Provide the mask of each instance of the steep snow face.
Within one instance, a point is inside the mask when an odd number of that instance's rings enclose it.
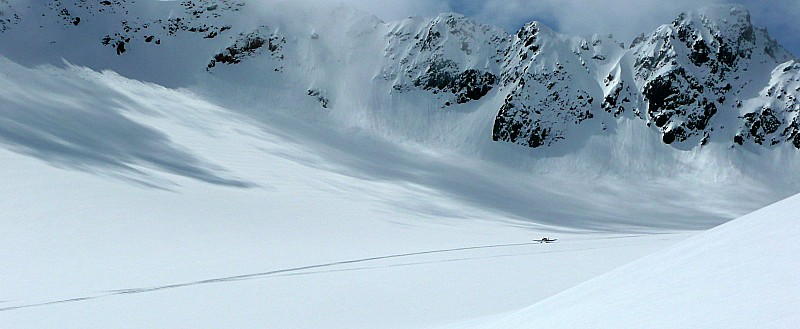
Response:
[[[649,200],[658,200],[660,213],[672,213],[677,200],[691,203],[720,202],[708,210],[702,228],[796,192],[800,182],[800,153],[793,146],[798,137],[796,63],[774,64],[787,55],[773,44],[774,59],[763,50],[771,41],[755,27],[755,46],[742,47],[752,55],[737,58],[734,66],[723,65],[714,36],[717,30],[728,45],[738,39],[746,46],[747,14],[725,5],[720,14],[688,14],[678,20],[709,42],[709,60],[697,67],[674,25],[667,25],[652,35],[667,36],[676,61],[660,61],[661,71],[638,71],[636,56],[653,50],[659,37],[643,38],[630,49],[609,36],[595,36],[587,39],[559,34],[536,21],[512,35],[456,14],[388,23],[345,7],[297,8],[288,3],[260,10],[257,3],[236,1],[162,1],[97,3],[64,0],[52,2],[8,2],[4,12],[14,11],[21,18],[0,36],[0,54],[28,67],[43,64],[62,66],[63,60],[100,71],[110,69],[123,76],[171,87],[186,87],[267,126],[288,118],[309,126],[336,127],[360,139],[375,139],[433,150],[466,154],[521,175],[589,176],[601,186],[598,171],[613,177],[642,177],[629,186],[648,190]],[[651,102],[642,91],[681,67],[696,80],[714,77],[713,68],[731,87],[723,103],[716,103],[717,112],[693,139],[666,145],[660,129],[694,121],[676,116],[705,111],[688,104],[679,111],[648,111]],[[529,198],[542,188],[511,173],[481,180],[483,187],[472,189],[469,196],[490,195],[496,204],[511,204],[515,215],[526,217],[528,212],[548,207],[545,202],[531,203]],[[636,225],[635,216],[622,216],[610,209],[601,216],[595,210],[568,220],[579,222],[622,221]],[[757,201],[730,208],[731,195],[747,195],[758,194]],[[124,37],[124,53],[105,37]],[[58,15],[63,9],[81,21],[76,25]],[[673,113],[675,122],[657,127],[666,112]],[[646,215],[650,206],[643,200],[633,205]],[[690,215],[678,215],[667,222],[690,221]],[[673,104],[679,95],[662,99],[658,104]],[[456,185],[422,178],[423,184]],[[706,86],[702,97],[718,102]],[[514,191],[496,185],[500,183],[515,185]],[[708,132],[707,146],[697,147]],[[742,147],[735,142],[735,135],[741,135]],[[773,145],[773,140],[793,142]],[[548,222],[561,215],[547,215]],[[396,177],[393,170],[381,174]]]
[[[283,155],[297,162],[324,169],[332,175],[418,187],[427,204],[419,206],[375,192],[379,198],[386,198],[395,205],[434,216],[451,218],[442,208],[462,203],[473,208],[456,207],[476,218],[515,219],[568,229],[630,231],[703,229],[714,226],[793,192],[796,185],[795,177],[781,170],[793,157],[773,161],[782,166],[761,172],[764,176],[726,174],[733,163],[700,157],[692,158],[695,167],[653,165],[661,150],[656,148],[638,158],[629,156],[628,144],[613,154],[585,154],[586,159],[626,158],[634,165],[653,167],[660,175],[621,175],[598,173],[593,162],[580,162],[577,171],[572,155],[548,167],[518,154],[517,148],[499,149],[485,158],[441,148],[379,139],[365,131],[342,130],[327,120],[323,109],[299,107],[288,117],[271,103],[254,104],[233,97],[217,103],[212,98],[183,89],[177,90],[129,79],[112,72],[99,73],[77,66],[27,68],[0,58],[0,147],[17,158],[45,163],[55,167],[90,173],[84,175],[116,178],[140,186],[169,190],[189,182],[193,185],[209,184],[223,189],[261,189],[273,185],[270,179],[255,179],[231,168],[255,168],[272,173],[274,165],[269,159],[249,158],[241,163],[235,159],[259,152],[264,146],[290,144],[303,153]],[[244,129],[242,139],[220,137],[221,131]],[[430,199],[431,192],[449,196],[447,201]],[[755,161],[768,161],[754,155]],[[711,168],[703,173],[697,168]],[[234,67],[220,66],[223,71]],[[262,129],[271,134],[257,133]]]
[[[627,197],[608,197],[609,185],[619,189],[619,181],[594,182],[597,188],[587,189],[587,181],[531,174],[479,161],[470,156],[407,147],[335,129],[329,125],[271,116],[259,122],[193,92],[129,79],[112,72],[97,72],[76,66],[27,68],[0,57],[0,254],[1,322],[4,328],[59,328],[65,325],[84,328],[156,327],[377,328],[429,328],[444,323],[517,309],[686,238],[684,234],[621,234],[627,230],[652,232],[658,226],[682,230],[716,224],[755,205],[742,206],[741,197],[729,196],[693,202],[697,197],[672,198],[683,206],[639,204],[643,189],[620,189]],[[556,235],[563,244],[538,244],[531,239]],[[253,111],[273,112],[272,104],[258,104]],[[737,192],[711,187],[707,193]]]
[[[800,283],[796,280],[800,273],[800,260],[796,256],[800,251],[800,245],[796,241],[800,231],[800,194],[747,215],[697,236],[676,246],[620,268],[518,312],[504,316],[502,320],[476,325],[463,325],[459,328],[528,328],[532,326],[551,328],[575,328],[582,327],[605,328],[674,328],[678,327],[733,328],[765,327],[790,328],[800,326]]]

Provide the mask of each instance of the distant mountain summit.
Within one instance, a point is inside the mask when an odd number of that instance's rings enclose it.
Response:
[[[715,6],[685,13],[650,33],[644,33],[627,45],[610,35],[584,38],[559,34],[539,22],[531,22],[512,35],[452,12],[429,19],[412,18],[388,24],[360,13],[340,8],[319,15],[320,20],[281,15],[278,7],[274,13],[252,18],[247,1],[205,0],[142,3],[122,0],[93,2],[81,1],[16,2],[0,0],[0,55],[29,64],[58,63],[61,59],[98,69],[110,69],[145,80],[170,83],[216,77],[237,76],[236,80],[270,81],[283,102],[326,109],[335,115],[359,106],[386,108],[382,122],[401,121],[409,112],[422,110],[458,113],[480,112],[482,123],[469,126],[479,137],[534,148],[556,148],[565,141],[579,142],[594,135],[612,134],[621,123],[643,125],[664,143],[685,151],[716,142],[734,147],[774,147],[785,143],[800,149],[800,64],[762,28],[753,26],[747,9],[734,5]]]
[[[662,26],[648,35],[643,34],[626,47],[610,38],[595,37],[590,40],[561,36],[532,23],[523,28],[513,40],[504,77],[509,93],[495,120],[494,138],[532,147],[552,145],[582,125],[594,126],[594,130],[614,123],[614,118],[623,117],[640,121],[660,134],[663,142],[685,149],[703,145],[712,140],[727,141],[740,145],[747,143],[775,145],[786,141],[800,147],[800,138],[797,134],[798,95],[796,65],[791,55],[771,38],[766,30],[754,27],[746,10],[738,6],[719,6],[682,14],[671,24]]]

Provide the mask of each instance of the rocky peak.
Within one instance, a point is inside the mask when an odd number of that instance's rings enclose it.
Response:
[[[493,132],[493,140],[504,141],[531,147],[549,146],[558,141],[568,138],[569,134],[585,121],[592,119],[599,113],[603,91],[595,79],[598,63],[605,61],[606,57],[598,52],[601,41],[591,42],[585,39],[563,35],[555,32],[538,22],[532,22],[522,27],[513,38],[504,62],[502,79],[505,98],[496,117]]]
[[[382,104],[434,106],[444,111],[490,111],[494,117],[492,139],[532,147],[558,147],[559,141],[605,133],[623,120],[647,126],[667,144],[686,150],[716,142],[738,147],[770,146],[788,142],[800,149],[799,67],[791,55],[771,38],[765,29],[753,26],[749,14],[742,6],[713,6],[683,14],[649,34],[641,34],[627,48],[611,36],[597,35],[587,39],[557,33],[540,22],[530,22],[512,34],[456,13],[445,13],[429,19],[412,18],[387,24],[351,11],[335,11],[322,26],[275,18],[250,27],[241,21],[245,0],[193,0],[162,2],[57,0],[30,4],[40,10],[34,15],[17,15],[9,0],[0,0],[0,40],[16,30],[23,32],[14,45],[2,49],[29,49],[25,28],[16,28],[19,21],[38,20],[21,26],[52,32],[71,43],[70,32],[92,38],[89,42],[103,54],[109,67],[119,68],[126,57],[153,64],[163,59],[160,52],[178,55],[189,69],[205,70],[217,76],[235,75],[242,64],[262,68],[274,76],[309,87],[298,92],[317,98],[323,107],[336,112],[339,97],[364,97],[346,90],[329,91],[349,65],[365,65],[366,70],[353,70],[352,76],[371,82],[376,94],[369,97],[390,97]],[[324,59],[365,57],[364,61],[347,62],[322,59],[313,69],[328,69],[312,78],[294,64],[307,62],[303,56]],[[343,27],[343,33],[316,33],[317,29]],[[58,51],[65,42],[37,49]],[[81,55],[89,51],[76,42],[73,50]],[[153,11],[166,9],[171,15],[152,15]],[[40,38],[31,42],[54,44],[48,38]],[[355,47],[337,47],[336,42],[359,45]]]
[[[744,96],[743,92],[756,82],[745,77],[751,76],[765,66],[773,67],[791,58],[788,53],[775,43],[764,30],[753,26],[748,12],[742,6],[720,5],[680,14],[670,25],[663,25],[649,36],[637,38],[631,48],[637,85],[641,88],[646,104],[646,119],[661,132],[663,141],[668,144],[678,143],[687,148],[707,143],[714,129],[712,125],[715,116],[721,113],[724,117],[738,111],[734,108]]]
[[[494,139],[532,147],[549,146],[579,126],[595,126],[606,127],[607,117],[604,112],[618,118],[628,111],[633,114],[629,119],[639,120],[659,131],[663,142],[682,149],[688,149],[706,144],[727,125],[729,129],[717,139],[742,145],[747,139],[761,145],[771,137],[770,143],[777,144],[782,140],[793,141],[795,134],[791,123],[797,116],[788,113],[795,107],[793,96],[784,94],[792,89],[792,77],[784,74],[768,88],[778,90],[772,93],[762,91],[762,102],[782,104],[749,108],[744,100],[754,97],[752,90],[769,81],[772,69],[793,57],[772,39],[764,29],[753,26],[748,12],[742,6],[713,6],[682,14],[670,24],[663,25],[649,35],[643,34],[626,50],[612,39],[595,36],[590,40],[558,35],[537,22],[528,23],[514,35],[505,60],[502,78],[504,88],[508,93],[495,121]],[[778,94],[783,90],[782,100],[765,100]],[[780,138],[774,135],[780,128],[787,132]],[[731,125],[740,127],[737,133],[731,129]]]
[[[744,39],[753,42],[755,37],[754,33],[754,29],[749,11],[742,6],[738,5],[712,5],[692,11],[681,13],[672,23],[673,26],[702,26],[709,32],[717,34],[722,37],[731,40]]]
[[[541,52],[543,45],[556,37],[554,32],[539,22],[534,21],[526,24],[515,34],[511,40],[503,62],[503,83],[508,84],[518,80],[520,73],[527,70],[526,65],[530,65],[533,61]]]
[[[728,66],[734,66],[739,59],[748,59],[763,52],[770,58],[779,64],[793,58],[790,54],[777,44],[769,35],[765,29],[756,27],[752,23],[750,14],[744,7],[737,5],[717,5],[703,8],[697,11],[681,14],[672,24],[677,33],[677,37],[693,51],[693,62],[699,65],[709,60],[708,55],[716,54],[719,62]]]
[[[446,13],[425,21],[409,19],[391,26],[385,53],[388,62],[382,74],[382,78],[393,82],[393,92],[403,93],[414,90],[425,90],[439,96],[443,106],[461,104],[480,99],[493,89],[497,80],[498,68],[505,50],[507,39],[505,32],[498,28],[480,24],[460,14]]]

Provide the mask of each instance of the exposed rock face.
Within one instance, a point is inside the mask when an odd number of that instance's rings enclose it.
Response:
[[[382,74],[382,78],[393,82],[393,91],[401,93],[420,89],[439,95],[444,106],[479,100],[488,94],[496,85],[498,68],[502,58],[507,37],[501,29],[479,24],[461,15],[455,14],[443,14],[429,21],[419,21],[411,19],[395,24],[387,37],[389,44],[384,51],[384,55],[389,62]]]
[[[551,146],[577,125],[585,125],[599,117],[607,118],[609,114],[616,118],[627,115],[634,120],[639,120],[659,131],[663,142],[686,149],[704,145],[727,125],[739,126],[739,133],[723,137],[738,145],[750,142],[761,145],[775,145],[785,141],[793,143],[797,137],[796,109],[798,91],[793,89],[795,65],[785,63],[793,58],[762,29],[753,26],[748,12],[739,6],[718,6],[680,15],[672,24],[662,26],[651,34],[638,37],[628,49],[603,46],[603,40],[595,37],[591,42],[559,35],[535,23],[527,25],[517,33],[507,54],[501,79],[507,95],[494,124],[493,139],[532,147]],[[772,77],[770,84],[755,101],[752,91],[758,88]],[[604,64],[613,60],[618,62],[609,72]],[[601,82],[595,77],[605,76]]]
[[[354,44],[366,35],[376,38],[356,55],[365,58],[368,73],[382,97],[389,97],[388,106],[410,99],[423,106],[432,105],[444,111],[490,111],[493,116],[491,139],[534,148],[557,147],[560,141],[599,133],[622,120],[647,127],[665,143],[686,150],[714,142],[739,147],[769,147],[785,143],[800,147],[800,64],[762,29],[752,25],[749,13],[743,7],[726,5],[685,13],[649,34],[641,34],[627,47],[609,35],[587,39],[560,34],[537,22],[527,24],[511,36],[501,29],[477,23],[459,14],[443,14],[428,20],[411,18],[393,23],[356,19],[341,27]],[[123,18],[98,41],[123,58],[142,46],[154,47],[187,36],[194,42],[212,42],[199,62],[208,72],[220,69],[223,63],[229,68],[258,56],[265,59],[257,64],[289,76],[285,71],[317,59],[337,59],[338,45],[326,44],[325,31],[284,29],[279,23],[254,28],[237,26],[237,19],[247,5],[243,0],[189,0],[173,3],[170,16],[157,19],[126,14],[136,3],[131,0],[88,1],[82,0],[56,0],[39,4],[46,12],[40,19],[50,19],[63,30],[80,30],[102,15]],[[309,81],[302,81],[299,92],[314,98],[324,107],[336,112],[337,98],[349,93],[338,89],[324,69]],[[0,34],[14,29],[15,24],[31,17],[20,17],[8,0],[0,0]],[[334,72],[347,71],[352,63],[330,60],[324,68]],[[295,33],[310,33],[312,43],[301,44],[307,37]],[[308,47],[302,55],[299,47]]]
[[[647,118],[661,131],[664,143],[683,142],[696,144],[699,139],[702,145],[709,139],[712,132],[709,124],[718,112],[723,111],[731,113],[736,112],[736,103],[748,96],[741,93],[752,80],[744,80],[756,72],[758,66],[767,63],[773,67],[792,58],[772,40],[765,31],[754,27],[751,23],[749,13],[740,7],[729,7],[714,7],[698,12],[682,14],[670,25],[663,26],[649,36],[641,39],[632,50],[634,58],[637,83],[643,87],[643,95],[647,103]],[[757,126],[761,126],[761,121],[751,116],[748,120]]]
[[[602,90],[598,85],[585,82],[594,80],[588,61],[603,60],[584,40],[563,37],[538,23],[534,22],[523,27],[514,37],[503,64],[503,89],[509,91],[494,122],[493,137],[494,141],[505,141],[531,147],[548,146],[559,140],[564,139],[567,132],[574,126],[593,118],[601,108]]]
[[[312,89],[307,91],[307,95],[315,98],[325,110],[329,108],[330,99],[325,96],[326,92],[321,90],[316,89]]]
[[[270,28],[266,26],[262,26],[247,34],[243,33],[239,35],[233,44],[214,56],[207,66],[207,70],[214,68],[218,63],[231,65],[239,63],[247,58],[261,55],[266,52],[275,61],[280,61],[284,59],[284,55],[280,52],[286,43],[286,38],[272,32]],[[274,69],[276,71],[282,71],[282,66]]]
[[[119,55],[125,52],[126,46],[134,40],[140,40],[147,44],[160,45],[163,39],[181,33],[190,33],[201,34],[203,38],[212,39],[231,29],[230,25],[219,22],[219,19],[233,12],[239,11],[244,5],[244,1],[220,0],[196,0],[194,1],[184,1],[180,3],[184,11],[183,13],[164,19],[149,20],[145,19],[137,19],[130,21],[122,21],[122,29],[103,38],[103,43],[113,47]],[[101,1],[112,10],[126,10],[125,0],[116,1]]]
[[[790,143],[800,150],[800,63],[792,60],[777,67],[773,72],[769,86],[762,91],[756,101],[753,101],[758,107],[741,115],[742,123],[736,138],[736,142],[741,145],[745,140],[752,140],[755,144],[764,145],[775,145],[784,142]]]

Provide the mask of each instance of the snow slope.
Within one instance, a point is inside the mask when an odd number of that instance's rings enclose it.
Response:
[[[800,283],[796,280],[800,275],[800,245],[796,242],[800,233],[800,194],[717,227],[671,247],[582,284],[523,310],[481,323],[460,325],[459,328],[528,328],[532,326],[550,328],[576,328],[581,327],[604,328],[750,328],[754,327],[793,328],[800,326]]]
[[[3,59],[0,97],[5,105],[0,115],[0,140],[10,150],[35,157],[53,165],[116,177],[160,188],[167,188],[174,183],[162,176],[168,174],[231,187],[252,187],[260,184],[257,180],[244,178],[219,163],[221,155],[205,149],[202,145],[225,145],[226,141],[211,139],[177,145],[172,139],[172,128],[155,128],[149,123],[141,123],[131,118],[162,116],[206,132],[228,116],[302,146],[308,154],[294,156],[299,161],[336,173],[365,179],[405,183],[436,191],[473,206],[509,218],[568,228],[622,231],[636,231],[656,229],[695,229],[713,226],[770,202],[791,190],[791,184],[781,186],[774,183],[772,171],[763,177],[701,175],[691,170],[668,177],[653,177],[605,175],[589,172],[537,168],[538,160],[525,156],[514,156],[514,150],[497,149],[497,159],[483,160],[472,155],[418,143],[397,143],[383,139],[363,130],[341,130],[324,114],[299,108],[289,117],[265,104],[250,104],[243,101],[231,107],[216,105],[189,91],[178,91],[121,77],[111,72],[101,74],[77,67],[29,69]],[[575,164],[577,158],[560,159]],[[664,193],[672,193],[669,199],[661,198]],[[698,169],[706,165],[699,159]],[[201,111],[216,113],[210,116]]]
[[[255,125],[294,140],[303,140],[336,171],[351,175],[411,182],[455,196],[483,208],[502,212],[513,218],[579,228],[608,229],[609,225],[666,229],[706,229],[800,191],[800,153],[788,143],[766,147],[735,147],[727,137],[704,147],[684,150],[665,144],[655,130],[630,113],[617,117],[599,109],[599,95],[592,96],[604,119],[578,126],[561,127],[576,134],[551,148],[530,149],[491,140],[497,114],[511,93],[518,93],[516,109],[541,101],[535,93],[547,89],[548,81],[534,83],[523,77],[565,67],[570,83],[553,80],[560,86],[575,85],[592,94],[612,92],[612,86],[598,86],[608,70],[635,79],[621,48],[611,38],[598,37],[588,40],[562,35],[534,22],[513,36],[456,14],[387,23],[344,6],[303,8],[286,1],[266,6],[240,1],[184,1],[113,2],[100,12],[83,2],[61,0],[50,3],[24,2],[29,6],[9,6],[23,17],[0,36],[0,54],[28,68],[44,65],[64,66],[63,60],[98,71],[111,70],[123,76],[172,88],[185,88],[245,118]],[[124,168],[130,161],[205,180],[227,180],[231,185],[248,183],[215,171],[211,162],[197,159],[164,141],[164,135],[123,119],[114,113],[94,114],[44,104],[39,111],[59,120],[75,119],[69,134],[41,123],[35,111],[11,109],[2,113],[13,123],[3,136],[13,149],[48,158],[53,150],[61,164],[98,166],[131,172]],[[794,66],[785,64],[760,97],[750,105],[757,108],[767,102],[794,114],[796,97],[787,94],[796,88]],[[144,137],[136,148],[124,148],[124,135],[110,139],[71,132],[100,119]],[[55,134],[81,147],[48,144],[45,140],[17,137],[19,125],[45,136]],[[560,126],[565,116],[554,105],[552,113],[541,114]],[[563,95],[589,102],[582,91],[563,89]],[[538,55],[517,60],[528,47],[540,47]],[[186,158],[164,164],[151,154],[170,154],[169,159]],[[760,127],[770,116],[752,115],[752,123]],[[493,78],[496,85],[488,91],[480,88]],[[606,60],[578,61],[604,54]],[[19,102],[22,96],[8,94],[9,102]],[[85,150],[102,150],[103,157]],[[766,79],[765,71],[752,73]],[[126,52],[117,53],[121,41]],[[105,106],[104,99],[91,106]],[[121,108],[141,106],[122,103]],[[17,78],[7,76],[9,86]]]
[[[176,90],[74,66],[28,68],[0,59],[0,164],[0,261],[0,326],[8,328],[131,328],[154,327],[181,328],[402,328],[427,327],[518,309],[686,238],[688,233],[646,234],[657,230],[640,226],[611,227],[600,233],[574,219],[573,225],[543,225],[531,220],[549,213],[590,213],[602,210],[585,204],[565,211],[560,190],[542,194],[532,203],[546,207],[525,220],[510,203],[491,204],[480,198],[481,184],[508,172],[495,172],[467,157],[408,149],[379,140],[359,139],[288,120],[269,127],[186,90]],[[543,235],[559,237],[559,244],[531,243]],[[512,187],[500,195],[523,194]]]
[[[610,37],[588,40],[562,35],[533,22],[513,37],[455,14],[389,23],[344,7],[300,8],[288,1],[266,7],[243,7],[242,1],[108,1],[94,5],[84,1],[16,2],[0,1],[4,16],[0,45],[0,262],[0,326],[16,328],[268,327],[281,328],[425,328],[516,310],[536,303],[649,254],[799,191],[800,155],[791,143],[734,146],[727,136],[690,150],[665,144],[661,135],[630,111],[618,117],[612,111],[584,126],[563,125],[566,138],[551,148],[531,149],[492,140],[493,125],[503,104],[534,105],[552,80],[526,83],[523,75],[559,70],[561,59],[571,58],[570,73],[557,76],[577,83],[566,104],[590,103],[585,95],[613,93],[623,80],[633,86],[632,62]],[[791,61],[779,64],[773,56],[762,65],[741,114],[753,139],[778,138],[772,118],[780,119],[788,135],[796,125],[798,66]],[[556,244],[531,243],[544,235],[559,238]],[[534,46],[546,52],[539,57],[520,57]],[[608,71],[619,75],[600,87]],[[766,104],[786,115],[781,117],[761,107]],[[514,90],[521,104],[506,99]],[[665,27],[664,35],[678,37],[678,33]],[[563,113],[544,114],[553,121]]]

